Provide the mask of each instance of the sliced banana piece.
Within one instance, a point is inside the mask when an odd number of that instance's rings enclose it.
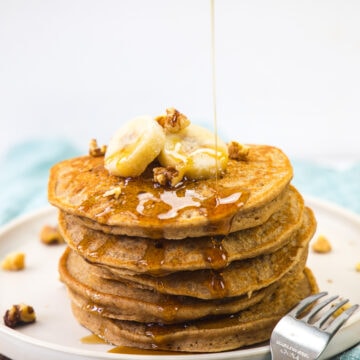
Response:
[[[110,141],[104,158],[105,168],[113,175],[124,177],[133,177],[138,176],[144,172],[146,168],[159,154],[163,148],[165,143],[165,134],[164,130],[152,116],[140,116],[131,120],[118,130]]]
[[[158,157],[160,164],[165,167],[173,167],[178,170],[181,177],[185,176],[191,179],[204,179],[212,177],[225,171],[228,160],[228,153],[227,146],[218,136],[215,142],[215,135],[208,130],[195,124],[191,124],[184,129],[176,133],[170,133],[166,134],[165,143]]]

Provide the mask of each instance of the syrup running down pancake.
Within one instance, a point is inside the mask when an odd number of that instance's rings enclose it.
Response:
[[[149,275],[129,273],[120,269],[107,267],[103,265],[99,266],[93,266],[92,271],[100,276],[111,279],[117,279],[130,281],[146,287],[155,289],[162,293],[176,295],[191,296],[203,299],[215,299],[227,297],[238,296],[255,291],[267,286],[283,277],[286,273],[290,271],[300,262],[305,263],[308,252],[308,245],[310,240],[315,232],[316,224],[314,216],[310,209],[306,209],[303,225],[295,235],[292,241],[271,254],[266,254],[241,261],[234,261],[229,265],[219,270],[204,269],[195,271],[176,272],[160,277],[154,277]]]
[[[205,269],[218,269],[229,265],[232,261],[245,259],[272,252],[289,242],[294,232],[298,230],[302,223],[304,204],[301,196],[294,187],[290,186],[287,192],[284,205],[276,212],[263,225],[244,230],[231,233],[225,236],[212,236],[197,238],[188,238],[181,241],[175,241],[163,239],[155,240],[145,238],[106,234],[100,231],[96,231],[85,226],[76,216],[60,212],[59,217],[59,228],[68,245],[91,263],[97,263],[137,273],[146,273],[159,276],[178,271]]]

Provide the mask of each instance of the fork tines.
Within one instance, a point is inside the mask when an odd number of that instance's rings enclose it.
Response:
[[[315,302],[329,293],[325,292],[322,292],[308,297],[301,301],[289,314],[291,317],[297,318],[307,310],[311,305],[315,304],[300,320],[308,323],[323,309],[329,304],[340,297],[338,295],[332,296],[321,302],[317,303]],[[330,333],[336,332],[344,323],[357,309],[360,306],[356,304],[345,310],[341,314],[336,317],[326,329],[327,332]],[[312,325],[316,327],[321,328],[330,317],[334,315],[339,309],[349,301],[348,299],[344,299],[333,305],[315,321]]]

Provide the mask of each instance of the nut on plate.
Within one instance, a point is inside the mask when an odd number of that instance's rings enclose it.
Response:
[[[4,317],[4,321],[5,325],[9,327],[14,328],[18,326],[32,323],[36,321],[36,315],[34,310],[33,307],[25,304],[19,304],[15,305],[12,305],[12,307],[6,311]]]
[[[323,235],[319,235],[315,242],[312,245],[312,250],[317,253],[327,253],[331,252],[332,248],[330,243],[328,239]]]
[[[61,244],[65,242],[57,227],[49,226],[50,225],[46,225],[41,229],[40,236],[40,241],[46,245]]]
[[[12,271],[16,271],[23,270],[25,267],[25,254],[22,252],[14,252],[8,254],[1,263],[1,266],[3,270]]]

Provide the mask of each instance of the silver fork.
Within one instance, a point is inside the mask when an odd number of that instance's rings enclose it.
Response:
[[[347,299],[343,300],[332,306],[320,316],[320,318],[314,320],[314,317],[327,305],[334,301],[339,296],[333,296],[321,302],[314,305],[309,312],[302,317],[301,316],[308,307],[327,294],[327,292],[322,292],[303,299],[296,307],[280,320],[273,330],[270,341],[271,356],[273,360],[293,359],[300,360],[304,359],[309,360],[313,360],[318,359],[323,352],[334,335],[354,312],[360,305],[354,305],[344,311],[329,323],[326,323],[336,311],[349,301]]]

